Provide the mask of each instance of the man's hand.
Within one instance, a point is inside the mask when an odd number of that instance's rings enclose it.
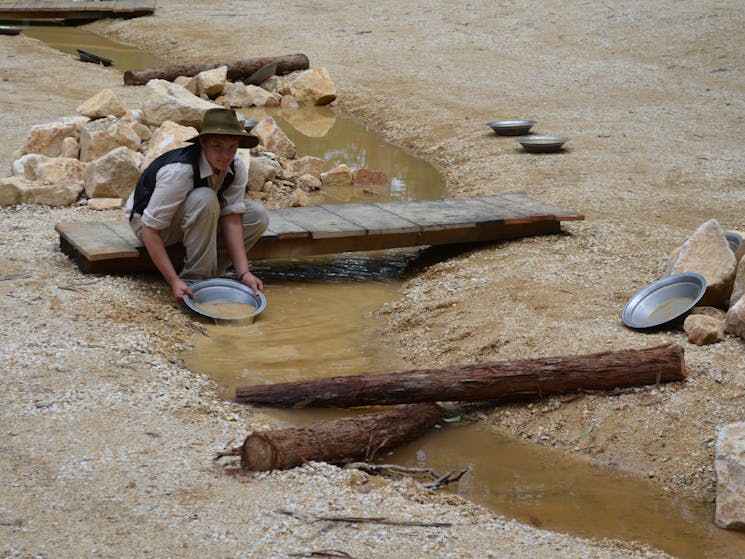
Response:
[[[241,283],[251,288],[253,292],[257,294],[259,291],[263,291],[264,288],[263,283],[259,278],[250,272],[246,272],[246,273],[242,275],[240,279]]]
[[[190,289],[187,283],[177,277],[171,284],[171,287],[173,295],[179,302],[183,302],[184,295],[187,295],[191,297],[195,297],[193,293]]]

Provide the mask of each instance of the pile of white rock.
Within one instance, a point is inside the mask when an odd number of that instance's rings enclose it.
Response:
[[[119,208],[133,190],[141,173],[148,164],[164,152],[187,145],[186,140],[196,135],[206,109],[217,107],[243,108],[250,107],[276,107],[295,113],[304,105],[325,105],[336,99],[336,90],[324,68],[314,68],[282,76],[273,76],[258,86],[228,82],[226,65],[191,77],[179,77],[173,82],[157,79],[148,81],[144,102],[140,109],[127,109],[113,91],[104,89],[77,107],[77,114],[33,127],[23,145],[15,154],[10,177],[0,178],[0,205],[31,204],[68,205],[84,200],[95,209]],[[248,197],[282,205],[298,206],[310,204],[310,194],[325,185],[370,185],[388,183],[384,173],[362,169],[351,170],[345,164],[325,172],[323,159],[308,156],[297,158],[296,147],[272,116],[266,116],[250,131],[260,139],[260,145],[250,150],[239,150],[249,169]]]
[[[726,333],[745,338],[745,244],[741,242],[734,252],[726,233],[717,220],[712,219],[700,225],[688,239],[670,255],[667,271],[669,275],[687,272],[695,272],[704,276],[707,285],[705,293],[692,313],[686,317],[683,327],[692,343],[699,345],[715,343],[723,340]],[[742,238],[742,233],[731,231],[736,236]]]

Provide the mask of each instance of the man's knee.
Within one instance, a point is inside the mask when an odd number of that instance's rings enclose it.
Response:
[[[269,213],[263,205],[253,202],[246,202],[245,206],[245,210],[242,217],[242,221],[244,228],[244,230],[250,233],[256,233],[261,234],[267,229],[269,222]]]

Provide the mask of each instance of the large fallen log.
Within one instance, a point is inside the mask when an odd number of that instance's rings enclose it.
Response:
[[[337,377],[308,381],[241,387],[236,390],[236,400],[240,403],[282,408],[329,407],[348,407],[422,402],[512,400],[585,390],[601,390],[683,380],[685,376],[683,349],[676,345],[663,345],[644,349],[632,349],[579,356],[569,356],[497,362],[439,369],[368,373],[356,376]]]
[[[299,70],[305,70],[309,68],[309,58],[303,54],[292,54],[275,57],[269,57],[239,60],[230,62],[208,63],[185,65],[177,65],[148,68],[137,70],[129,70],[125,72],[123,77],[125,85],[144,85],[152,79],[160,79],[172,81],[179,76],[194,76],[203,71],[210,70],[222,66],[228,66],[227,79],[231,81],[240,81],[272,62],[277,62],[276,75],[283,75]]]
[[[305,426],[265,432],[255,432],[247,436],[242,446],[219,454],[217,458],[225,456],[240,456],[242,468],[254,471],[292,468],[309,461],[321,461],[337,464],[342,464],[362,459],[368,461],[380,453],[417,438],[433,427],[443,417],[443,409],[435,404],[414,404],[396,409],[324,421]]]

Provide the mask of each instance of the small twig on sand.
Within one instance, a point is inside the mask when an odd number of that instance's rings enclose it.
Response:
[[[453,470],[439,476],[435,471],[430,468],[420,468],[410,467],[388,464],[377,465],[363,462],[356,462],[345,465],[345,469],[358,469],[372,475],[380,475],[390,477],[396,477],[395,473],[410,477],[428,477],[431,481],[423,483],[423,486],[430,489],[436,489],[459,480],[470,468],[465,468],[455,475]]]
[[[354,557],[342,551],[334,550],[319,550],[317,551],[301,552],[289,553],[289,557],[320,557],[325,558],[329,557],[334,558],[343,558],[354,559]]]
[[[324,516],[299,513],[280,508],[277,512],[309,523],[326,521],[331,522],[341,522],[357,524],[376,524],[402,526],[423,527],[451,527],[453,523],[435,522],[411,521],[401,521],[391,520],[384,517],[365,517],[343,516]]]
[[[22,273],[18,274],[13,274],[2,276],[0,276],[0,281],[6,281],[18,279],[27,279],[31,277],[31,273]]]

